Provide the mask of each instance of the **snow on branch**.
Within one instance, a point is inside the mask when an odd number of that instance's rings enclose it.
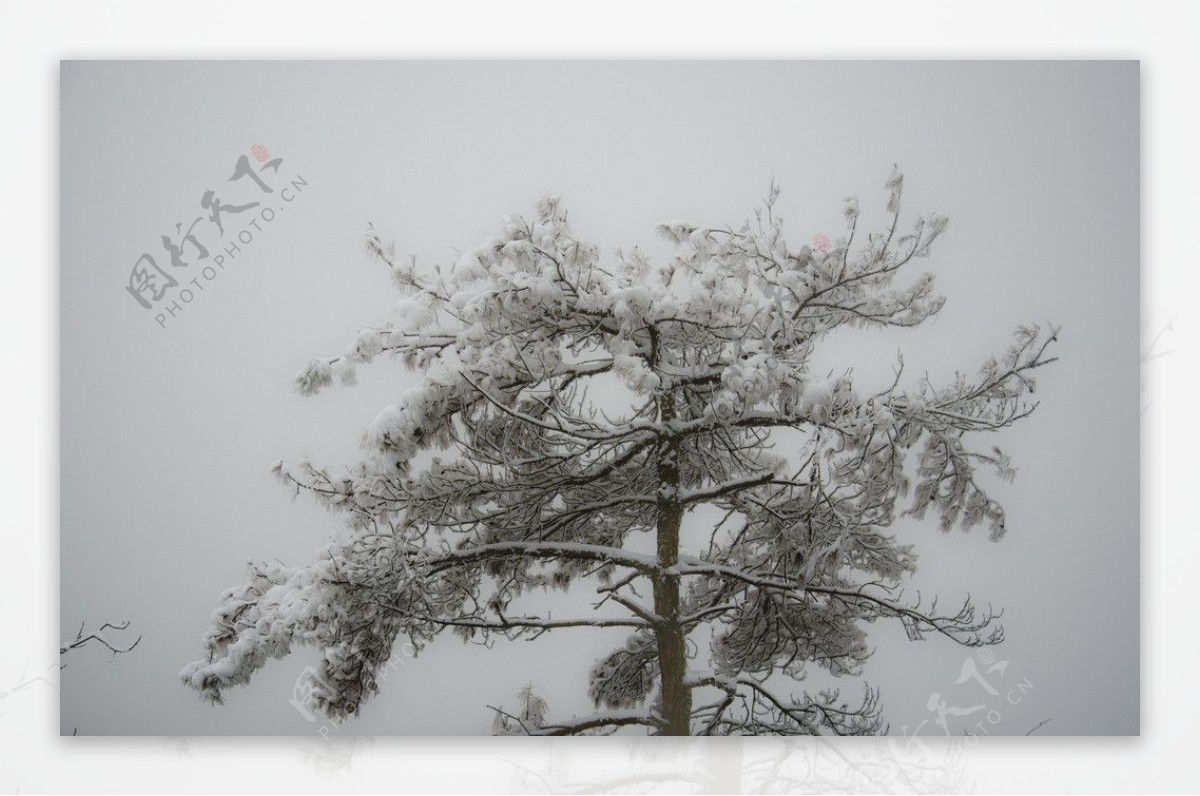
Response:
[[[675,249],[667,259],[654,262],[637,245],[610,250],[576,236],[562,198],[546,197],[526,216],[507,216],[498,232],[444,265],[424,266],[402,257],[371,228],[366,249],[390,271],[401,294],[391,318],[363,328],[340,354],[310,359],[294,380],[303,395],[355,381],[356,368],[388,358],[416,376],[414,386],[394,398],[362,432],[362,459],[345,467],[276,463],[271,471],[294,494],[306,494],[347,522],[309,566],[253,565],[246,583],[224,593],[203,640],[204,656],[180,672],[184,683],[214,701],[299,645],[319,649],[322,661],[307,700],[326,713],[352,716],[379,686],[381,669],[401,642],[419,652],[444,633],[478,645],[569,629],[628,628],[629,637],[587,671],[587,692],[600,713],[555,723],[531,686],[520,693],[518,709],[493,708],[496,733],[593,734],[635,729],[652,733],[857,734],[884,731],[878,696],[869,688],[858,707],[848,707],[835,692],[779,694],[779,676],[800,682],[815,668],[839,677],[858,677],[872,650],[866,631],[876,620],[895,620],[914,641],[928,634],[971,646],[1001,641],[996,615],[971,605],[941,613],[936,600],[903,600],[898,585],[917,575],[917,554],[889,531],[898,516],[937,512],[941,528],[986,526],[995,541],[1005,532],[1004,511],[979,474],[990,469],[1006,483],[1017,469],[1001,448],[980,441],[1032,416],[1037,375],[1050,363],[1058,329],[1020,326],[1009,349],[945,383],[902,388],[903,358],[885,390],[864,394],[851,371],[814,375],[812,360],[830,334],[845,329],[916,326],[937,315],[944,303],[931,272],[914,271],[949,227],[945,215],[901,216],[904,179],[897,169],[885,183],[884,223],[872,232],[856,197],[844,203],[845,230],[825,252],[788,243],[779,186],[740,224],[662,223],[656,229]],[[527,609],[532,593],[570,589],[594,596],[569,619]],[[697,546],[682,527],[701,517],[701,504],[720,515]]]
[[[75,637],[71,640],[60,645],[60,656],[93,643],[109,650],[113,655],[129,653],[138,646],[143,637],[140,635],[131,642],[123,645],[115,642],[110,639],[106,631],[122,632],[128,629],[130,625],[129,619],[117,623],[105,622],[96,630],[85,634],[86,622],[81,622]]]

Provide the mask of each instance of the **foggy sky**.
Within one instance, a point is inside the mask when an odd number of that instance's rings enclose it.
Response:
[[[502,214],[528,211],[545,192],[563,195],[577,235],[608,250],[637,243],[661,258],[669,251],[652,235],[655,221],[679,218],[706,224],[741,223],[774,179],[784,188],[778,207],[793,247],[842,230],[841,199],[857,193],[868,226],[882,223],[885,179],[896,162],[906,175],[905,216],[937,210],[952,217],[948,233],[910,273],[931,269],[949,302],[937,318],[920,329],[838,335],[818,357],[825,368],[853,366],[858,379],[887,379],[899,347],[909,370],[943,379],[1005,348],[1016,324],[1049,321],[1063,326],[1056,365],[1041,371],[1035,415],[995,438],[1020,468],[1016,482],[994,490],[1008,512],[1008,535],[996,545],[983,533],[942,535],[934,519],[895,526],[921,555],[916,584],[951,607],[967,596],[1004,609],[1003,682],[1033,684],[1015,706],[956,681],[967,650],[935,639],[909,644],[900,627],[872,626],[876,653],[866,670],[895,733],[932,718],[925,704],[934,691],[954,705],[996,704],[1006,712],[991,734],[1023,734],[1044,717],[1053,719],[1039,734],[1130,734],[1139,731],[1138,381],[1139,79],[1137,63],[66,63],[62,64],[61,268],[61,619],[64,638],[80,623],[129,618],[144,640],[134,653],[116,658],[93,648],[71,658],[62,678],[62,730],[91,734],[310,734],[319,730],[289,703],[294,680],[318,655],[305,649],[270,665],[215,709],[178,683],[177,671],[201,653],[200,638],[221,591],[242,581],[250,558],[306,564],[341,520],[280,487],[267,472],[274,459],[350,465],[363,427],[415,379],[387,360],[360,370],[361,385],[302,399],[290,379],[311,356],[338,354],[362,325],[384,323],[397,299],[385,269],[364,256],[367,222],[425,263],[444,262],[499,231]],[[443,638],[417,660],[403,660],[359,719],[334,734],[477,734],[491,731],[490,705],[513,704],[518,688],[532,681],[557,718],[593,709],[585,696],[587,668],[625,634],[563,632],[536,642],[498,642],[490,651]],[[201,214],[200,196],[211,187],[226,201],[262,198],[226,178],[255,143],[282,159],[275,185],[300,177],[293,202],[269,199],[277,213],[164,328],[124,290],[131,266],[147,250],[168,266],[158,238]],[[227,239],[243,226],[227,219]]]

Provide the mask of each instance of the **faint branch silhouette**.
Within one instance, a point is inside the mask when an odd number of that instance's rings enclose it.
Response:
[[[1025,734],[1026,736],[1030,736],[1035,734],[1042,727],[1052,720],[1049,718],[1047,718],[1042,720],[1036,725],[1027,732]]]
[[[605,793],[650,792],[661,788],[674,792],[713,793],[802,793],[865,792],[923,793],[963,792],[968,785],[965,773],[965,743],[960,739],[905,739],[840,746],[822,737],[786,737],[748,747],[741,737],[648,748],[631,738],[627,739],[628,763],[617,773],[591,776],[575,771],[565,747],[556,744],[540,762],[507,760],[515,771],[511,787],[522,792],[561,793]]]
[[[1162,349],[1163,340],[1167,333],[1175,331],[1173,327],[1175,316],[1173,316],[1147,341],[1147,335],[1150,328],[1150,320],[1144,320],[1142,324],[1142,336],[1143,342],[1140,359],[1141,365],[1141,376],[1140,383],[1142,392],[1146,393],[1148,386],[1148,379],[1146,367],[1148,363],[1174,353],[1173,349]],[[1141,414],[1145,414],[1154,401],[1151,399],[1142,401]]]
[[[131,652],[139,644],[143,637],[139,635],[130,645],[122,647],[110,641],[104,632],[110,630],[120,632],[126,630],[130,624],[129,619],[119,623],[104,622],[97,631],[84,635],[86,623],[81,621],[79,629],[74,640],[63,644],[60,648],[60,657],[71,651],[83,647],[93,642],[107,648],[115,655]]]

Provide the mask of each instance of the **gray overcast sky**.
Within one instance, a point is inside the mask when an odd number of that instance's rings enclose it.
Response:
[[[887,377],[898,346],[912,371],[945,376],[1003,348],[1017,323],[1051,321],[1063,325],[1060,360],[1040,378],[1041,407],[1032,418],[997,439],[1021,467],[1016,481],[997,490],[1009,513],[1009,536],[993,545],[984,533],[941,535],[932,522],[897,525],[922,553],[918,585],[952,604],[967,594],[1005,609],[1004,682],[1034,685],[991,732],[1021,735],[1045,717],[1044,734],[1129,734],[1138,732],[1138,363],[1139,69],[1134,63],[103,63],[62,64],[61,277],[62,369],[61,613],[64,638],[82,621],[130,618],[144,639],[135,653],[116,659],[91,649],[73,656],[62,678],[62,728],[86,734],[305,734],[317,731],[289,703],[294,680],[316,654],[307,650],[270,666],[216,709],[177,683],[177,671],[200,653],[200,637],[221,591],[242,581],[248,558],[306,564],[339,520],[278,486],[267,471],[276,458],[351,464],[362,428],[413,379],[385,361],[363,370],[361,386],[301,399],[290,379],[311,355],[338,353],[361,325],[385,321],[396,299],[384,270],[363,255],[367,222],[427,263],[447,259],[499,230],[499,218],[552,191],[566,198],[577,234],[608,249],[638,243],[665,257],[652,225],[663,218],[732,224],[746,218],[773,176],[785,189],[779,203],[794,245],[841,231],[841,197],[857,193],[867,221],[879,221],[893,162],[905,169],[907,213],[949,213],[950,231],[923,266],[935,271],[948,304],[936,321],[919,330],[838,338],[821,357],[830,368],[853,363],[860,378]],[[557,638],[468,649],[447,637],[396,673],[345,734],[487,733],[492,720],[486,704],[512,703],[517,688],[533,681],[558,716],[591,709],[584,696],[587,667],[623,637],[561,635]],[[307,184],[227,265],[164,329],[123,288],[142,251],[164,258],[159,238],[201,214],[200,197],[211,187],[225,203],[258,199],[247,182],[226,183],[236,160],[259,143],[282,160],[276,185],[300,175]],[[894,732],[932,718],[925,704],[934,691],[953,705],[978,705],[987,694],[956,681],[966,652],[946,642],[907,643],[897,628],[878,627],[867,679],[880,688]]]

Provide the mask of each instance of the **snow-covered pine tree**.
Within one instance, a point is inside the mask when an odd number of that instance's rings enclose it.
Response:
[[[751,221],[733,229],[670,222],[658,227],[678,251],[670,262],[655,264],[636,247],[607,256],[574,236],[559,198],[542,199],[533,218],[507,218],[501,235],[466,253],[450,267],[422,270],[371,234],[368,244],[405,294],[393,323],[361,331],[342,357],[313,359],[295,379],[301,393],[312,394],[338,380],[351,384],[356,367],[388,354],[421,375],[419,383],[382,411],[365,432],[363,461],[345,470],[275,464],[279,479],[347,516],[347,526],[310,566],[257,565],[246,584],[226,592],[204,640],[206,655],[180,672],[183,681],[213,700],[298,644],[319,647],[324,657],[308,697],[320,709],[337,716],[356,714],[398,644],[421,648],[446,631],[473,639],[628,627],[628,641],[591,668],[589,691],[599,713],[554,721],[530,689],[516,714],[497,713],[499,730],[548,734],[597,733],[634,725],[656,734],[867,734],[883,730],[877,693],[850,707],[832,690],[807,693],[797,684],[813,666],[837,675],[858,674],[869,652],[864,624],[881,619],[898,619],[912,638],[934,633],[963,645],[996,644],[1003,634],[992,615],[966,604],[949,614],[904,598],[899,586],[915,569],[914,553],[887,532],[900,511],[937,511],[943,529],[987,524],[994,540],[1004,533],[1004,512],[976,481],[981,466],[1011,477],[1009,460],[999,449],[970,447],[970,438],[1007,427],[1032,412],[1033,372],[1044,364],[1056,331],[1022,326],[1008,351],[944,386],[901,387],[900,369],[888,389],[860,394],[849,373],[821,379],[809,368],[814,349],[840,327],[915,327],[942,308],[929,273],[897,287],[899,272],[929,251],[948,223],[943,216],[919,217],[908,233],[899,232],[902,176],[890,177],[885,231],[861,236],[857,200],[846,202],[847,233],[827,251],[788,247],[776,209],[776,187]],[[601,605],[570,620],[526,615],[518,608],[522,594],[573,585],[598,592]],[[686,546],[680,532],[685,515],[706,504],[724,512],[702,544]],[[787,457],[772,444],[788,433]]]

